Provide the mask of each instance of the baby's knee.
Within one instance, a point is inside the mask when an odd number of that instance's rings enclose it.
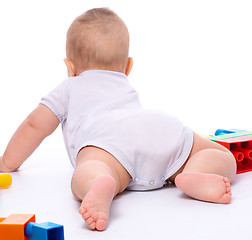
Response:
[[[223,171],[227,173],[225,175],[229,180],[231,183],[235,178],[237,170],[237,163],[235,158],[233,154],[226,148],[220,145],[223,148],[215,150],[219,152],[219,154],[215,156],[218,157],[219,161],[221,161],[223,166],[222,168],[224,169]]]
[[[95,179],[101,176],[108,175],[113,176],[113,173],[109,166],[103,162],[98,160],[88,160],[86,161],[81,163],[77,165],[74,172],[72,177],[72,181],[75,181],[75,179],[80,179],[83,181],[87,181]]]
[[[109,176],[114,179],[117,185],[118,190],[119,192],[120,186],[120,180],[118,174],[115,173],[112,168],[102,161],[98,160],[88,160],[78,164],[76,167],[72,177],[72,186],[73,190],[77,184],[78,186],[79,182],[81,182],[88,186],[94,182],[97,179],[104,176]]]
[[[119,184],[118,179],[115,178],[108,166],[102,162],[94,160],[95,161],[91,160],[92,161],[87,161],[77,165],[73,174],[71,182],[71,188],[73,196],[78,200],[83,200],[89,190],[96,181],[103,177],[107,177],[108,178],[117,185],[116,190],[118,194],[120,188]]]
[[[230,170],[230,174],[229,179],[231,183],[235,178],[237,170],[237,163],[235,158],[233,154],[227,149],[229,151],[226,151],[227,156],[228,155],[227,159],[227,163],[229,166]]]

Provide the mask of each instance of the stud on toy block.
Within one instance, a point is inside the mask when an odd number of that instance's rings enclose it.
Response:
[[[64,226],[49,222],[39,224],[35,222],[35,214],[13,214],[6,218],[0,218],[0,234],[1,240],[57,240],[64,240],[64,231],[63,227]]]
[[[2,188],[9,187],[12,183],[12,178],[10,174],[8,173],[0,173],[0,188]]]

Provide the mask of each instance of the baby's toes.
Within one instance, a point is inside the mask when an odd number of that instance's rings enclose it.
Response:
[[[227,194],[228,194],[232,195],[231,191],[231,187],[229,186],[227,186],[226,189]]]
[[[86,220],[91,217],[90,213],[88,212],[87,212],[82,215],[82,216],[84,220]]]
[[[82,215],[88,211],[83,207],[80,207],[79,209],[79,213]]]
[[[89,211],[86,211],[88,210],[83,207],[80,207],[79,212],[82,216],[84,220],[88,219],[90,216],[90,215]]]
[[[232,192],[228,193],[227,193],[222,196],[219,201],[219,203],[226,204],[230,203],[232,198],[231,193]]]
[[[231,188],[230,181],[226,178],[222,179],[224,180],[226,187],[226,193],[230,193],[231,195]]]
[[[102,231],[105,230],[107,224],[107,220],[103,219],[99,219],[98,221],[97,219],[96,228],[98,231]]]
[[[227,186],[229,185],[230,187],[230,180],[229,182],[228,178],[224,177],[223,180]]]
[[[91,217],[90,217],[85,220],[88,225],[91,225],[94,221],[95,220]]]
[[[94,230],[96,227],[96,223],[94,222],[89,225],[87,226],[92,230]]]

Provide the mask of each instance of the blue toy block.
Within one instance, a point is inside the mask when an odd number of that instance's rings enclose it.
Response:
[[[25,235],[28,239],[33,240],[64,240],[64,229],[62,225],[57,224],[49,222],[42,223],[40,224],[31,222],[27,224],[25,230]]]

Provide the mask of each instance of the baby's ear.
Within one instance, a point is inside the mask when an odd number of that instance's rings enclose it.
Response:
[[[69,77],[76,76],[76,69],[74,64],[70,59],[66,58],[65,57],[64,61],[67,67],[68,71],[68,75]]]
[[[133,59],[134,58],[130,57],[129,56],[128,61],[125,71],[125,75],[128,76],[130,73],[133,66]]]

